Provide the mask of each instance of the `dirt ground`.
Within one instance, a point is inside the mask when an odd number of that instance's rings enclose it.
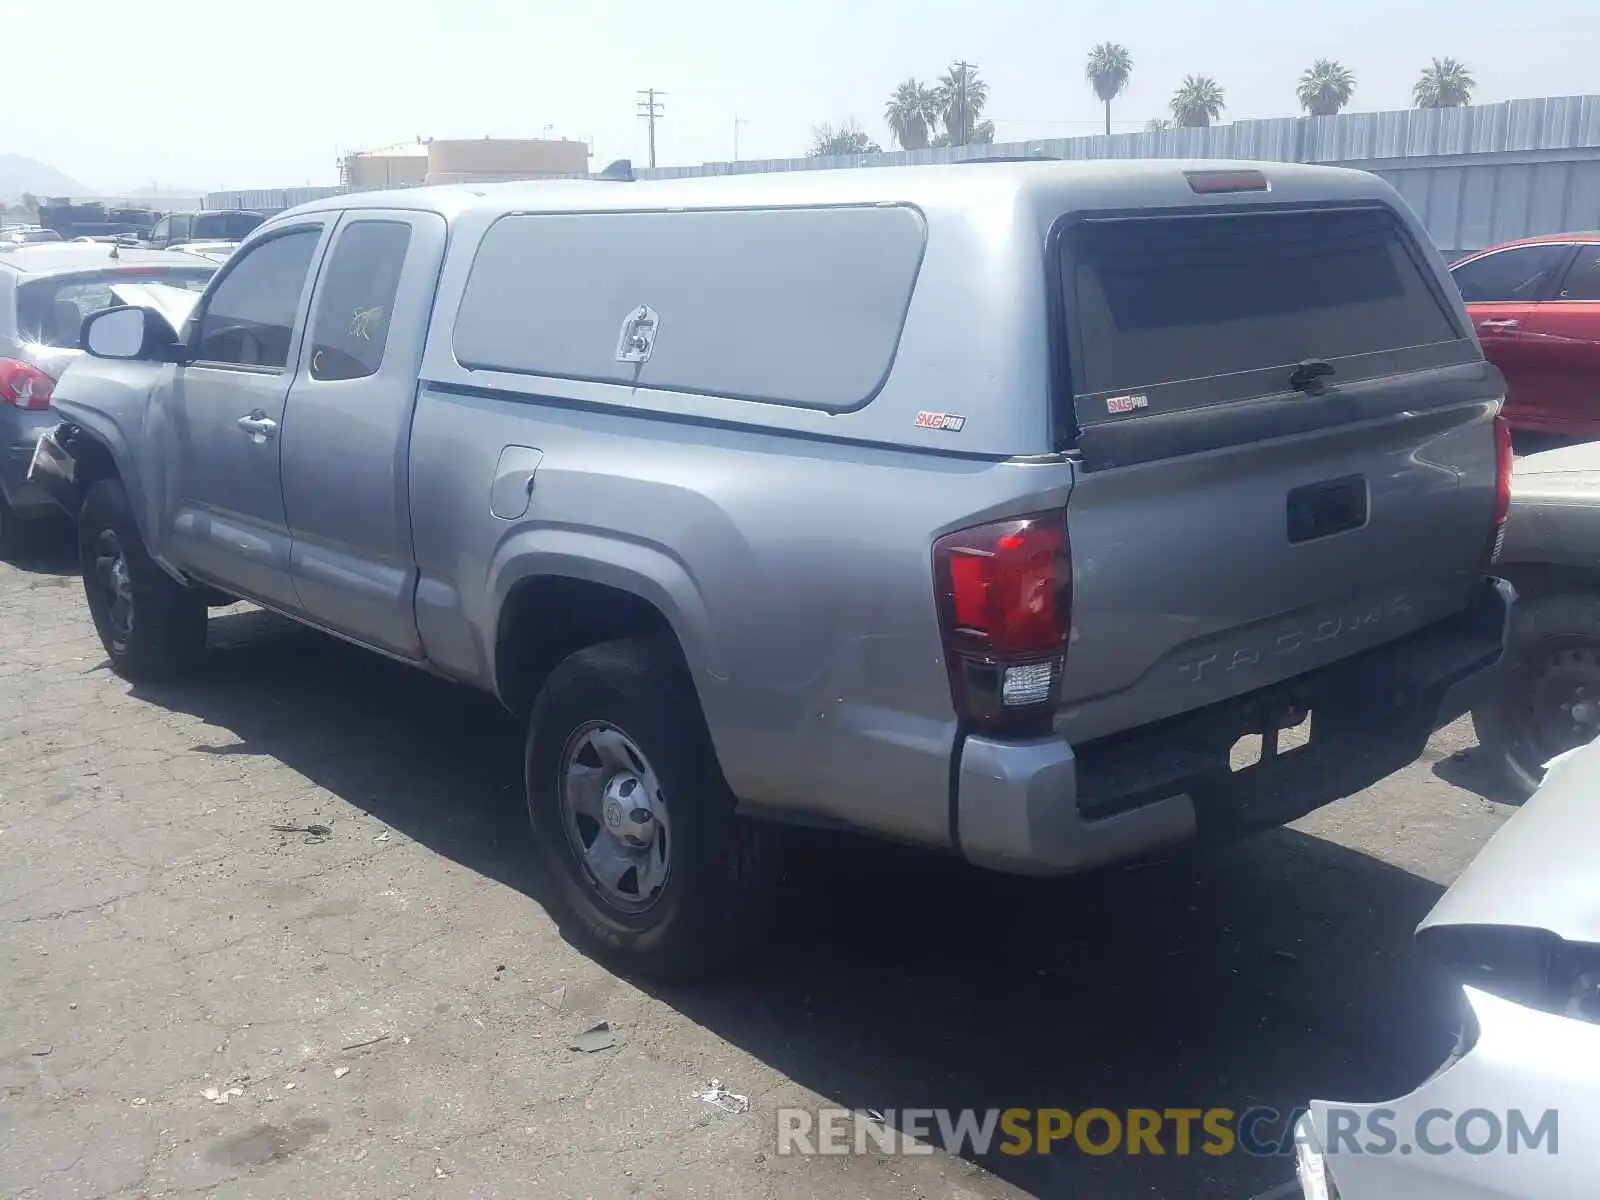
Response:
[[[1469,727],[1443,730],[1421,762],[1369,791],[1221,853],[1054,883],[988,876],[940,859],[836,838],[804,842],[766,955],[717,986],[649,988],[623,981],[567,944],[540,903],[518,783],[519,731],[496,704],[251,611],[216,616],[206,672],[181,686],[132,687],[108,672],[65,555],[48,548],[22,567],[0,565],[0,1197],[769,1197],[1254,1197],[1293,1178],[1290,1159],[1091,1156],[793,1158],[776,1155],[776,1108],[1295,1106],[1311,1096],[1369,1101],[1410,1089],[1444,1056],[1454,991],[1412,960],[1409,930],[1511,809],[1481,794]],[[713,1077],[752,1100],[748,1113],[729,1114],[695,1097]],[[569,1048],[576,1035],[605,1020],[618,1044],[591,1054]],[[325,839],[270,827],[327,825]]]

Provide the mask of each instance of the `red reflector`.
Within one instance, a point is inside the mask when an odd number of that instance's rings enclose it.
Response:
[[[1269,182],[1261,171],[1253,169],[1233,169],[1235,170],[1188,171],[1184,173],[1192,191],[1198,194],[1211,194],[1269,190]]]
[[[48,374],[31,364],[6,357],[0,357],[0,402],[16,408],[28,410],[43,410],[49,408],[54,381]]]
[[[1494,423],[1494,432],[1497,474],[1494,515],[1494,524],[1497,529],[1505,524],[1508,516],[1511,496],[1512,475],[1514,463],[1514,451],[1509,423],[1504,416],[1496,416]]]

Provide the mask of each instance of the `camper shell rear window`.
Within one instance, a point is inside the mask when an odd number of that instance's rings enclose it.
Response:
[[[840,411],[862,407],[876,395],[890,372],[923,254],[926,226],[919,210],[903,204],[774,209],[512,214],[494,221],[480,243],[463,292],[452,337],[456,360],[470,370],[588,381]],[[631,320],[648,310],[649,355],[629,354]]]
[[[1061,240],[1062,278],[1076,422],[1080,428],[1104,421],[1175,412],[1286,392],[1295,365],[1316,359],[1331,365],[1330,385],[1467,360],[1476,353],[1436,280],[1391,209],[1375,206],[1082,219],[1070,226]]]

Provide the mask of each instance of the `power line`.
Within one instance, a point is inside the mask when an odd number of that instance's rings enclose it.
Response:
[[[649,131],[649,165],[652,169],[656,167],[656,144],[655,131],[656,121],[664,116],[664,106],[657,98],[666,94],[651,88],[637,91],[637,115],[647,119]]]

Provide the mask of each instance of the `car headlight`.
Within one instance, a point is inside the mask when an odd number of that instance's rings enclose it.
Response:
[[[1325,1157],[1315,1136],[1309,1112],[1301,1117],[1296,1126],[1296,1171],[1304,1200],[1338,1200],[1339,1193],[1328,1170]]]

